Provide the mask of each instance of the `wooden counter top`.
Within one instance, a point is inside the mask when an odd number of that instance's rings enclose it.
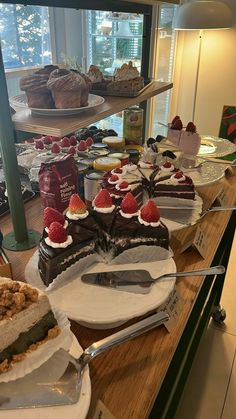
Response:
[[[109,351],[92,361],[90,368],[90,373],[92,385],[92,402],[100,399],[117,419],[143,419],[148,417],[176,348],[200,288],[205,280],[197,276],[195,279],[182,279],[178,281],[177,287],[183,303],[181,312],[176,322],[175,330],[169,333],[161,327]],[[180,244],[184,243],[189,233],[197,227],[185,228],[172,234],[171,245],[175,255],[174,257],[178,270],[188,270],[206,267],[210,265],[230,217],[230,212],[208,213],[201,221],[201,225],[209,241],[205,260],[192,247],[180,255]],[[236,176],[228,176],[217,184],[199,189],[199,194],[203,197],[205,208],[210,206],[223,186],[226,196],[226,204],[234,205],[236,197]],[[93,342],[111,334],[119,329],[105,330],[91,330],[72,322],[72,329],[83,348],[87,347]],[[24,279],[24,267],[35,249],[18,253],[7,251],[9,257],[13,267],[14,279]],[[26,204],[27,227],[42,230],[42,212],[37,198]],[[6,216],[1,221],[1,228],[4,234],[11,230],[10,217]]]

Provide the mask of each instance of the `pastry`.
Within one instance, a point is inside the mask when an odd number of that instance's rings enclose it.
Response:
[[[92,89],[95,90],[106,90],[108,84],[110,83],[110,79],[105,79],[102,72],[98,67],[94,65],[90,65],[87,75],[91,81],[92,83]]]
[[[26,76],[20,79],[20,89],[25,91],[27,99],[28,106],[31,108],[49,109],[54,108],[54,102],[51,93],[47,87],[48,75],[40,74],[31,74],[33,75]]]
[[[85,75],[80,74],[79,72],[71,71],[64,69],[54,70],[50,75],[50,77],[47,83],[47,87],[52,93],[55,103],[56,108],[61,109],[73,108],[77,108],[87,106],[88,102],[88,95],[90,87],[90,83]]]
[[[49,109],[54,108],[54,102],[51,93],[47,87],[47,82],[49,78],[50,73],[59,67],[52,65],[48,65],[43,68],[35,72],[31,75],[26,76],[20,79],[20,89],[26,93],[27,100],[29,108],[34,108]]]

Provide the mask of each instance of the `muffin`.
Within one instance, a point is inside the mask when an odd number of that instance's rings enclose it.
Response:
[[[49,78],[50,73],[59,67],[52,65],[48,65],[43,68],[35,72],[31,75],[26,76],[20,79],[20,89],[26,93],[27,100],[29,108],[35,108],[50,109],[55,107],[53,99],[51,92],[47,89],[47,82]]]
[[[53,71],[50,75],[47,85],[48,88],[52,93],[56,108],[61,109],[73,108],[77,108],[87,106],[88,102],[88,95],[90,87],[90,83],[85,75],[82,75],[81,73],[64,69],[59,69]]]

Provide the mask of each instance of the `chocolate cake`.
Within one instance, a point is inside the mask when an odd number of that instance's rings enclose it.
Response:
[[[47,286],[61,273],[76,262],[85,257],[93,253],[95,248],[94,233],[91,228],[89,220],[83,225],[83,219],[80,220],[81,226],[77,220],[71,221],[68,215],[74,215],[67,210],[67,220],[65,220],[63,215],[53,208],[45,208],[44,213],[44,226],[45,226],[39,246],[39,258],[38,267],[40,275],[43,281]],[[85,224],[87,228],[84,227]]]
[[[191,178],[184,175],[184,173],[175,167],[173,163],[167,160],[159,166],[149,162],[140,161],[138,166],[132,165],[128,165],[124,166],[120,169],[114,169],[118,172],[113,171],[105,173],[102,183],[102,187],[108,189],[112,197],[114,204],[118,198],[117,204],[121,203],[121,199],[129,190],[137,200],[139,206],[141,206],[147,195],[150,198],[154,198],[167,197],[194,200],[195,196],[195,188]]]
[[[168,231],[165,225],[161,223],[159,210],[154,202],[150,200],[141,208],[131,192],[128,192],[121,201],[120,206],[113,203],[110,193],[105,189],[101,189],[92,203],[93,207],[89,210],[77,194],[71,195],[69,206],[65,214],[66,221],[63,215],[51,208],[44,209],[44,223],[45,227],[39,247],[39,263],[38,261],[39,272],[44,284],[48,286],[57,276],[78,261],[89,255],[96,253],[102,255],[106,254],[111,259],[128,249],[142,245],[147,245],[158,246],[168,249],[169,243],[169,236]]]

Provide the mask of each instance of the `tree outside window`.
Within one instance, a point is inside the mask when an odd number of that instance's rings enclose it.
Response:
[[[48,64],[52,62],[51,47],[49,25],[49,12],[47,7],[31,6],[26,6],[15,4],[4,4],[0,3],[0,34],[4,65],[6,69]]]

